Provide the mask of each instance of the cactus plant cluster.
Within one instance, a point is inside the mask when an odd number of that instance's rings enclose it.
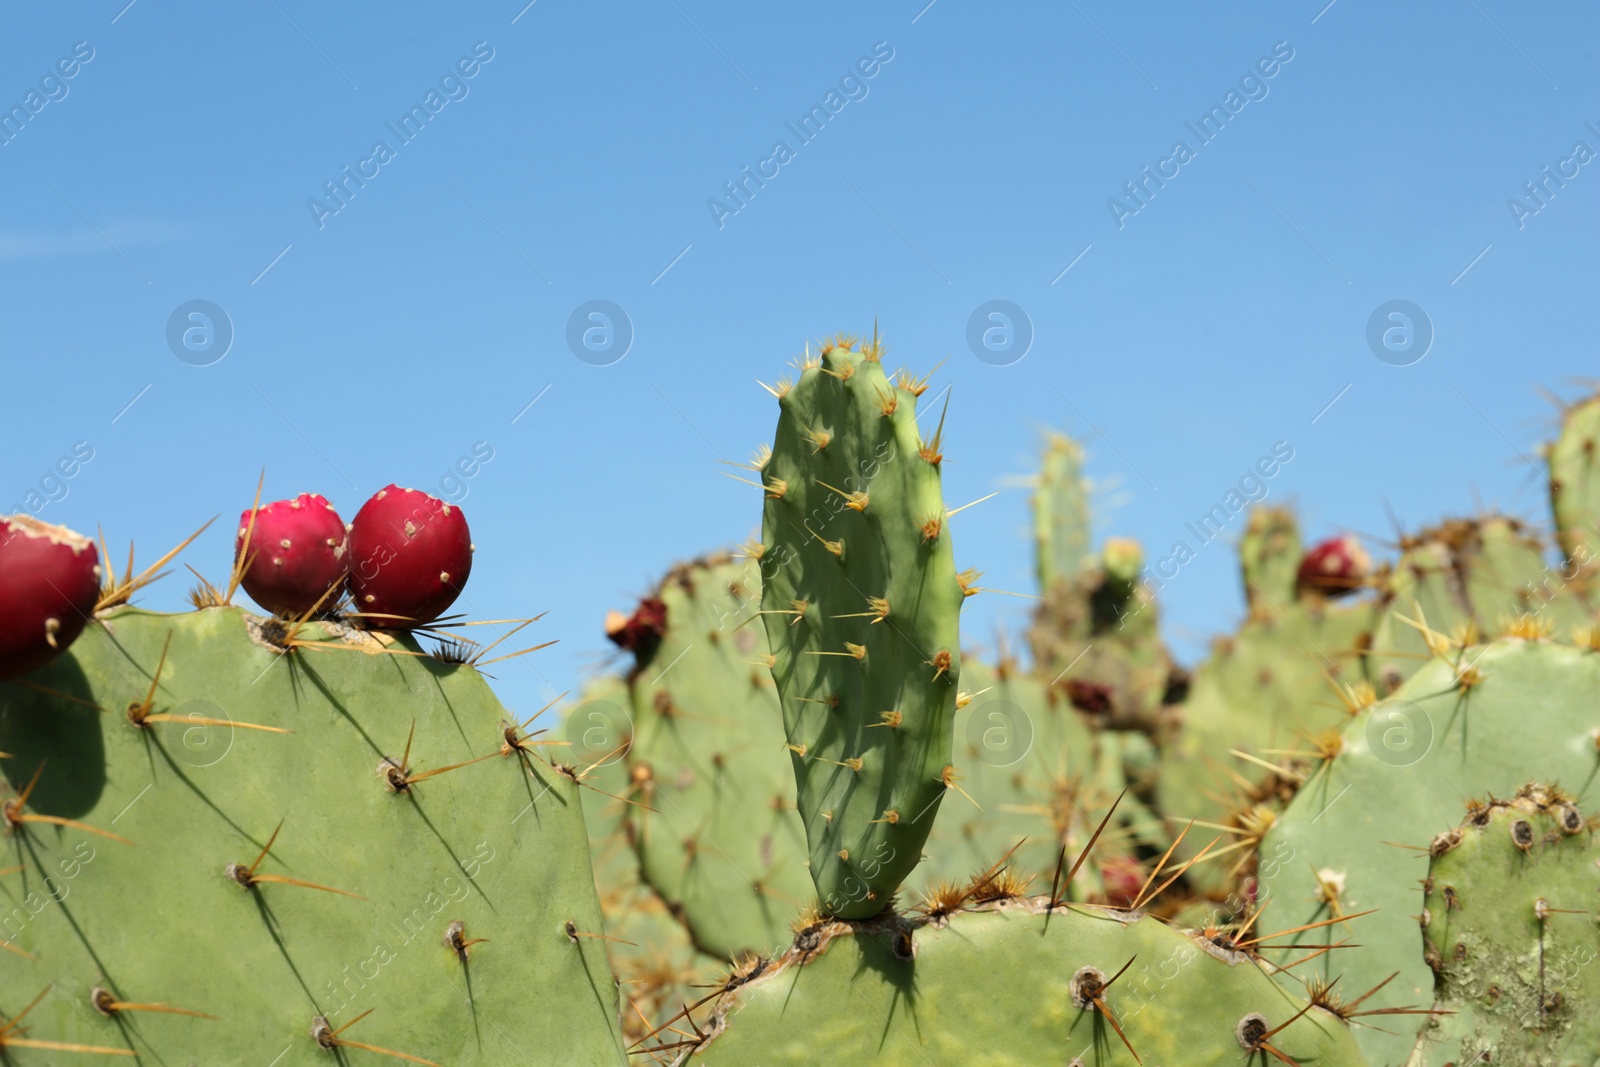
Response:
[[[26,1065],[108,1054],[169,1062],[661,1063],[1314,1064],[1589,1064],[1600,1053],[1591,962],[1600,955],[1592,786],[1600,766],[1600,633],[1592,584],[1600,397],[1571,406],[1549,454],[1554,541],[1509,515],[1450,520],[1397,538],[1397,558],[1377,561],[1347,533],[1306,546],[1287,509],[1254,510],[1239,543],[1247,617],[1190,676],[1166,651],[1136,542],[1092,536],[1081,449],[1063,437],[1048,440],[1033,499],[1039,602],[1027,638],[1030,660],[964,643],[958,620],[979,572],[959,567],[941,484],[949,410],[918,410],[927,380],[886,373],[876,338],[834,338],[775,386],[777,430],[747,468],[763,504],[758,538],[676,566],[604,628],[623,665],[564,705],[559,733],[498,704],[479,672],[486,650],[445,618],[470,570],[473,547],[460,509],[390,485],[344,525],[326,499],[306,494],[244,511],[225,588],[202,581],[192,613],[156,614],[128,604],[160,568],[114,573],[102,545],[21,516],[0,528],[0,772],[7,861],[0,871],[0,1058]],[[239,587],[272,615],[233,606]]]
[[[1459,1063],[1490,1049],[1548,1064],[1599,1051],[1580,1014],[1534,1014],[1540,924],[1571,919],[1566,961],[1587,959],[1597,908],[1518,901],[1499,840],[1479,901],[1504,912],[1442,934],[1435,903],[1444,881],[1406,866],[1455,823],[1467,796],[1512,797],[1468,809],[1480,829],[1541,797],[1533,856],[1504,841],[1528,868],[1582,797],[1521,789],[1530,778],[1588,785],[1597,765],[1595,727],[1578,713],[1598,653],[1586,547],[1595,517],[1575,504],[1590,468],[1573,435],[1593,436],[1599,400],[1574,406],[1550,455],[1563,563],[1549,564],[1551,544],[1508,515],[1452,520],[1398,538],[1398,559],[1377,561],[1348,533],[1306,546],[1288,509],[1256,508],[1240,541],[1247,619],[1189,678],[1162,647],[1136,543],[1091,538],[1081,452],[1065,438],[1048,440],[1034,498],[1036,566],[1042,599],[1028,637],[1033,662],[951,648],[953,712],[878,725],[928,690],[931,651],[869,642],[895,615],[892,584],[909,573],[931,590],[978,591],[973,576],[936,555],[943,543],[893,539],[920,525],[949,541],[932,496],[945,428],[896,438],[891,420],[914,378],[880,375],[878,345],[833,341],[779,386],[780,432],[752,466],[764,498],[763,536],[747,564],[762,583],[761,603],[732,609],[732,630],[758,616],[787,732],[769,735],[792,761],[815,890],[787,945],[734,955],[709,997],[673,1007],[634,1051],[665,1062],[933,1062]],[[914,871],[853,871],[841,854],[897,839],[884,815],[913,779],[889,747],[910,740],[951,768]],[[610,629],[623,645],[667,598],[671,577]],[[927,492],[882,476],[888,464],[860,464],[888,439]],[[1586,975],[1567,969],[1561,1006],[1583,1005]],[[1573,856],[1592,848],[1588,821],[1559,845]],[[656,745],[640,727],[629,760],[651,764]],[[723,707],[742,707],[748,676],[724,689]],[[1477,967],[1451,970],[1463,939]],[[920,643],[942,649],[953,643],[936,629]],[[1195,965],[1142,966],[1148,956]],[[962,601],[945,591],[936,614]]]

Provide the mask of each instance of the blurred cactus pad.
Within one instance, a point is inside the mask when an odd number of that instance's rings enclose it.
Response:
[[[1180,664],[1161,633],[1161,579],[1141,545],[1092,515],[1094,458],[1064,434],[1045,434],[1030,488],[1032,574],[1015,639],[960,626],[988,561],[963,558],[942,477],[965,432],[950,402],[928,403],[929,378],[887,368],[877,333],[812,346],[758,395],[773,430],[739,472],[748,520],[686,562],[640,549],[647,584],[632,605],[595,603],[590,636],[616,646],[605,667],[543,709],[505,709],[485,681],[486,649],[458,619],[362,615],[330,588],[294,617],[253,615],[203,579],[188,614],[156,614],[128,603],[160,568],[117,576],[85,538],[52,527],[30,556],[73,565],[83,588],[33,604],[1,692],[0,1060],[26,1067],[116,1056],[157,1063],[728,1064],[1404,1067],[1594,1067],[1600,912],[1594,785],[1600,777],[1600,634],[1594,556],[1600,545],[1600,397],[1566,404],[1548,460],[1548,514],[1443,516],[1377,544],[1338,528],[1305,530],[1291,508],[1260,502],[1238,525],[1238,598],[1215,611],[1239,619],[1199,663]],[[457,517],[456,555],[503,550],[509,538]]]

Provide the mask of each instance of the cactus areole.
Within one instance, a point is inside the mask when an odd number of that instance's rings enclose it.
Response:
[[[253,529],[250,510],[241,513],[234,555],[250,554],[240,580],[246,592],[261,606],[279,615],[298,616],[312,609],[332,587],[344,581],[346,575],[348,538],[345,525],[330,503],[319,494],[303,493],[293,499],[274,502],[256,510]]]
[[[92,541],[66,528],[42,522],[24,513],[0,518],[0,630],[0,679],[16,678],[52,660],[74,642],[93,615],[100,588],[99,556]]]
[[[367,501],[357,513],[349,529],[350,569],[347,584],[357,611],[367,614],[370,625],[397,629],[430,622],[442,615],[458,597],[470,573],[473,548],[467,523],[461,510],[426,493],[390,484]]]

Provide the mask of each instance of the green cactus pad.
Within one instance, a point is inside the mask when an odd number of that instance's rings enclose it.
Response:
[[[1060,434],[1050,434],[1047,438],[1033,497],[1036,576],[1040,590],[1051,591],[1061,585],[1076,586],[1080,578],[1091,566],[1091,531],[1087,484],[1083,474],[1083,451],[1076,442]]]
[[[1120,761],[1102,752],[1102,744],[1118,735],[1097,734],[1065,698],[1007,664],[998,671],[970,655],[964,657],[963,692],[956,722],[956,751],[964,777],[958,784],[964,795],[948,799],[928,840],[919,874],[926,892],[940,883],[958,882],[994,864],[1015,845],[1008,869],[1036,879],[1036,890],[1048,886],[1063,847],[1074,857],[1087,843],[1104,814],[1126,784]],[[1137,868],[1140,842],[1161,831],[1160,822],[1129,794],[1072,885],[1073,899],[1103,900],[1102,867],[1127,873]]]
[[[1600,856],[1589,823],[1566,795],[1551,786],[1526,786],[1510,801],[1484,802],[1460,827],[1441,834],[1434,842],[1422,914],[1425,958],[1436,974],[1438,1014],[1425,1025],[1409,1067],[1490,1062],[1542,1067],[1588,1066],[1600,1045],[1600,981],[1591,965],[1600,954],[1600,927],[1596,921],[1597,860]]]
[[[1263,505],[1251,509],[1246,529],[1240,543],[1241,572],[1245,596],[1253,616],[1268,615],[1297,598],[1297,577],[1302,555],[1299,531],[1293,512],[1286,508]]]
[[[866,917],[881,911],[918,860],[951,775],[952,728],[959,668],[958,614],[966,591],[955,570],[940,485],[942,428],[919,431],[915,404],[922,384],[884,376],[875,343],[858,352],[837,343],[824,348],[820,365],[808,362],[796,383],[779,388],[781,413],[772,450],[760,473],[765,490],[762,605],[809,848],[810,870],[823,909],[842,917]]]
[[[1596,742],[1595,694],[1600,693],[1600,654],[1574,647],[1508,638],[1427,661],[1395,694],[1349,721],[1342,730],[1342,749],[1292,801],[1267,834],[1261,849],[1261,895],[1267,913],[1260,923],[1281,928],[1377,908],[1375,914],[1296,935],[1293,941],[1311,947],[1346,939],[1357,945],[1327,955],[1328,975],[1342,973],[1346,993],[1362,992],[1399,970],[1382,997],[1383,1004],[1429,1004],[1434,979],[1419,950],[1415,923],[1422,866],[1406,846],[1425,851],[1434,833],[1458,823],[1464,799],[1487,791],[1506,797],[1528,780],[1590,783],[1600,765]],[[1356,1031],[1364,1049],[1376,1063],[1401,1063],[1411,1046],[1405,1036],[1369,1027]]]
[[[651,663],[631,680],[635,732],[627,763],[637,774],[650,777],[649,813],[636,813],[636,841],[644,878],[685,921],[699,948],[728,961],[743,952],[770,953],[790,941],[790,918],[811,897],[805,831],[795,808],[795,779],[788,762],[778,697],[769,671],[766,633],[756,616],[761,578],[755,563],[720,554],[672,569],[655,593],[666,606],[667,627]]]
[[[1356,1067],[1364,1063],[1344,1022],[1319,1008],[1307,1002],[1279,986],[1250,958],[1144,916],[1078,905],[1049,908],[1045,898],[982,905],[939,920],[892,918],[864,924],[831,923],[803,930],[791,951],[723,996],[702,1028],[711,1038],[680,1063],[775,1067],[824,1063],[869,1063],[883,1067],[925,1067],[929,1064],[979,1064],[985,1067],[1036,1067],[1043,1064],[1117,1066],[1137,1063],[1129,1045],[1146,1065],[1217,1067],[1276,1062],[1266,1050],[1249,1051],[1253,1036],[1282,1025],[1266,1042],[1292,1062],[1323,1067]],[[1099,999],[1110,1018],[1084,994],[1109,980]],[[1112,1017],[1126,1036],[1127,1046],[1109,1023]]]
[[[113,612],[49,667],[0,690],[0,747],[15,757],[0,764],[13,792],[7,807],[6,867],[1,936],[26,957],[10,955],[0,974],[0,1011],[13,1018],[43,989],[49,992],[24,1020],[28,1039],[134,1050],[151,1062],[330,1063],[334,1057],[312,1037],[313,1018],[326,1016],[329,1032],[374,1012],[340,1037],[451,1065],[521,1063],[532,1048],[561,1062],[625,1063],[613,980],[606,961],[577,783],[532,755],[499,754],[511,716],[472,668],[417,656],[305,650],[282,654],[258,640],[259,620],[231,607],[190,614],[163,615],[128,609]],[[100,1015],[90,1003],[96,987],[118,1004],[161,1003],[214,1018],[124,1008]],[[149,690],[170,637],[151,707],[142,727],[124,713]],[[67,1062],[55,1054],[16,1047],[6,1057],[20,1064]],[[488,939],[459,953],[445,943],[457,921],[462,942]],[[346,643],[319,623],[299,638]],[[485,760],[421,780],[420,775],[484,755]],[[412,727],[408,783],[399,767]],[[407,637],[395,649],[417,651]]]
[[[1575,628],[1593,623],[1585,576],[1570,568],[1545,563],[1546,544],[1516,519],[1491,514],[1481,519],[1450,519],[1405,540],[1403,555],[1387,582],[1373,632],[1373,677],[1391,682],[1409,675],[1428,650],[1419,629],[1401,620],[1407,618],[1447,635],[1461,636],[1469,625],[1483,636],[1498,633],[1519,616],[1532,615],[1544,629],[1565,639]]]
[[[1563,415],[1561,432],[1548,451],[1550,497],[1560,546],[1567,561],[1585,568],[1592,568],[1600,549],[1600,465],[1597,461],[1597,443],[1600,439],[1600,394],[1585,399],[1567,408]]]
[[[644,808],[638,785],[631,779],[623,748],[631,743],[630,698],[625,679],[605,674],[586,683],[577,701],[562,707],[562,737],[567,744],[552,751],[584,773],[585,788],[580,792],[589,838],[590,854],[607,937],[604,947],[622,999],[620,1024],[630,1044],[643,1038],[657,1021],[676,1011],[683,1000],[698,998],[689,984],[698,977],[710,977],[716,968],[695,948],[684,925],[642,877],[635,845]]]

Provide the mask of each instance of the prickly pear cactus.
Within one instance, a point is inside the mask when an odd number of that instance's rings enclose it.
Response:
[[[1101,1065],[1169,1064],[1200,1067],[1276,1062],[1354,1067],[1365,1064],[1343,1019],[1278,986],[1250,956],[1136,913],[1022,898],[968,905],[949,915],[891,916],[863,923],[821,922],[802,929],[792,949],[781,958],[735,976],[679,1064],[782,1065],[869,1063],[886,1067],[927,1067],[929,1063],[1019,1067],[1053,1064]]]
[[[1091,528],[1087,484],[1082,472],[1084,459],[1081,446],[1064,435],[1050,434],[1047,438],[1034,491],[1033,508],[1036,577],[1040,590],[1048,592],[1062,585],[1072,588],[1092,565]]]
[[[1220,828],[1196,828],[1178,852],[1190,858],[1219,832],[1227,836],[1223,861],[1193,867],[1192,882],[1218,893],[1253,871],[1255,844],[1293,778],[1309,773],[1318,748],[1367,697],[1361,657],[1368,637],[1371,602],[1341,603],[1295,592],[1300,542],[1292,515],[1284,509],[1262,508],[1253,512],[1241,549],[1241,564],[1251,613],[1236,634],[1214,641],[1211,657],[1195,672],[1186,702],[1177,710],[1183,729],[1165,740],[1156,781],[1159,807],[1180,826],[1191,817]]]
[[[695,950],[685,926],[642,877],[636,847],[640,821],[647,808],[641,784],[633,781],[624,755],[632,738],[629,712],[630,698],[624,678],[605,674],[586,683],[577,700],[560,709],[562,724],[552,756],[572,766],[587,787],[580,792],[594,875],[607,938],[604,947],[621,996],[621,1028],[630,1044],[643,1038],[655,1024],[685,1001],[699,997],[690,984],[700,977],[711,978],[721,964]]]
[[[111,611],[50,666],[0,688],[0,766],[11,788],[3,810],[7,857],[0,928],[9,961],[0,972],[0,1007],[14,1024],[42,990],[22,1025],[0,1028],[0,1044],[19,1062],[65,1062],[28,1044],[148,1056],[152,1062],[325,1063],[349,1050],[376,1047],[424,1064],[625,1063],[614,984],[605,956],[576,782],[518,744],[526,738],[474,669],[424,656],[379,654],[381,639],[314,622],[298,631],[227,607],[180,615]],[[391,647],[417,653],[408,637]]]
[[[1447,520],[1402,540],[1402,556],[1384,587],[1382,601],[1374,621],[1371,658],[1373,678],[1386,688],[1410,674],[1429,650],[1417,622],[1451,637],[1499,632],[1510,620],[1532,614],[1546,631],[1565,637],[1575,628],[1593,623],[1586,572],[1569,564],[1547,565],[1545,541],[1518,520],[1493,514],[1480,518]]]
[[[1251,509],[1239,549],[1245,598],[1253,617],[1271,615],[1277,607],[1293,601],[1297,594],[1297,573],[1302,555],[1298,524],[1291,509],[1262,505]]]
[[[1589,1066],[1600,1046],[1599,981],[1591,965],[1600,954],[1600,927],[1596,924],[1597,850],[1591,825],[1568,795],[1554,786],[1528,785],[1509,800],[1475,800],[1463,825],[1440,834],[1432,844],[1423,911],[1424,957],[1436,974],[1436,1014],[1424,1028],[1409,1067],[1442,1067],[1446,1064],[1511,1063],[1533,1067]]]
[[[916,874],[926,893],[943,883],[957,882],[997,861],[1011,847],[1008,869],[1048,886],[1063,848],[1073,857],[1089,844],[1102,814],[1128,785],[1113,742],[1120,735],[1095,732],[1084,715],[1073,708],[1059,689],[1052,691],[1005,659],[995,668],[968,654],[964,659],[963,691],[958,700],[956,752],[964,777],[958,784],[962,794],[946,801],[926,846],[923,864]],[[1142,874],[1139,859],[1141,844],[1165,844],[1163,825],[1131,794],[1121,804],[1072,885],[1072,898],[1107,902],[1106,882]]]
[[[1600,548],[1600,464],[1597,460],[1597,444],[1600,440],[1600,393],[1570,406],[1564,411],[1561,432],[1548,451],[1550,497],[1559,542],[1566,565],[1591,570]]]
[[[636,784],[648,782],[650,811],[632,813],[643,877],[685,921],[698,947],[727,961],[747,951],[769,953],[789,941],[789,917],[811,896],[805,830],[795,809],[795,781],[784,746],[783,722],[769,667],[766,634],[758,617],[761,576],[757,564],[722,553],[672,569],[653,595],[665,605],[665,629],[651,661],[629,679],[635,731],[627,759]]]
[[[1395,694],[1349,719],[1328,754],[1266,833],[1260,848],[1262,923],[1283,926],[1376,912],[1279,940],[1314,947],[1345,940],[1352,944],[1296,971],[1301,975],[1320,966],[1326,978],[1343,974],[1343,989],[1363,991],[1399,971],[1383,994],[1389,1003],[1426,1005],[1432,1001],[1435,979],[1417,946],[1419,865],[1406,848],[1425,854],[1434,834],[1459,822],[1462,802],[1474,795],[1510,796],[1527,780],[1589,783],[1597,765],[1595,700],[1600,691],[1600,656],[1588,649],[1514,637],[1460,649],[1435,632],[1430,638],[1438,650]],[[1403,1063],[1412,1045],[1406,1034],[1392,1027],[1366,1027],[1356,1031],[1363,1048],[1376,1063]]]
[[[918,860],[937,809],[952,785],[952,727],[960,668],[958,614],[971,580],[956,574],[940,484],[943,424],[928,434],[918,428],[916,405],[923,383],[884,375],[876,342],[860,349],[844,341],[823,347],[820,363],[808,360],[795,384],[779,384],[780,418],[770,456],[759,466],[765,501],[761,546],[762,604],[809,853],[810,872],[824,910],[842,917],[866,917],[882,911]]]
[[[1052,683],[1064,681],[1075,702],[1109,729],[1157,732],[1164,706],[1174,695],[1175,667],[1160,638],[1155,597],[1141,577],[1144,555],[1138,543],[1124,538],[1108,538],[1098,557],[1092,555],[1087,483],[1082,474],[1082,447],[1064,436],[1052,434],[1047,441],[1034,491],[1035,563],[1041,599],[1028,635],[1036,670]]]

